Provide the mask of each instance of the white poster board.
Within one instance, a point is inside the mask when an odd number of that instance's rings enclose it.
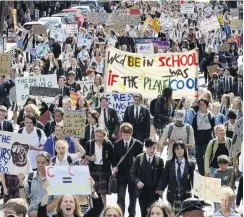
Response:
[[[109,106],[110,108],[114,108],[117,112],[119,118],[122,123],[124,115],[127,106],[128,106],[134,103],[134,98],[133,100],[134,94],[135,93],[100,93],[99,96],[101,98],[103,96],[107,97],[109,101]]]
[[[77,39],[77,46],[79,47],[83,47],[81,46],[86,45],[88,49],[90,49],[92,42],[92,40],[91,39],[83,38],[82,37],[80,34]]]
[[[137,53],[142,54],[154,54],[154,47],[152,43],[148,44],[138,44],[136,45],[137,49]]]
[[[87,97],[88,93],[92,92],[93,91],[92,87],[94,84],[94,80],[88,80],[84,81],[77,81],[78,84],[80,84],[81,90],[79,91],[83,96]]]
[[[207,18],[201,21],[200,22],[200,30],[205,33],[207,33],[209,31],[216,30],[220,28],[220,24],[219,24],[217,16],[212,16],[209,18]]]
[[[0,131],[0,147],[1,151],[0,160],[0,172],[6,174],[17,175],[20,173],[27,174],[29,171],[30,164],[27,157],[29,149],[29,146],[31,143],[30,137],[16,133],[10,132]]]
[[[50,38],[54,39],[56,41],[64,42],[64,39],[62,30],[57,28],[52,28],[50,31]]]
[[[30,86],[44,87],[48,87],[59,88],[58,84],[57,83],[57,76],[56,74],[53,74],[49,75],[34,76],[24,77],[17,77],[15,82],[16,86],[16,90],[17,102],[18,105],[23,106],[29,96],[29,90]],[[43,97],[43,101],[44,99],[46,103],[50,103],[55,99],[52,97]]]
[[[45,168],[46,170],[46,177],[49,183],[48,192],[49,195],[63,195],[67,194],[76,195],[90,195],[91,193],[91,188],[90,179],[89,181],[90,174],[88,166],[50,166]]]
[[[208,201],[220,203],[221,201],[220,193],[221,191],[221,179],[214,178],[202,176],[198,173],[195,170],[194,172],[194,181],[193,187],[194,195],[195,195],[201,199]]]
[[[194,12],[194,5],[181,5],[181,14],[193,14]]]

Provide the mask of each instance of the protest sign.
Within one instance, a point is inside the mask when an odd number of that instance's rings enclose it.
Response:
[[[33,25],[32,29],[33,27],[33,34],[39,35],[42,34],[47,34],[47,27],[43,25]]]
[[[45,167],[46,173],[46,177],[49,183],[48,192],[49,195],[63,195],[67,194],[76,195],[90,195],[91,193],[91,187],[89,178],[90,176],[89,170],[88,166],[47,166],[49,167]]]
[[[143,93],[145,98],[153,99],[154,98],[161,94],[163,89],[168,86],[172,88],[174,98],[180,98],[184,96],[194,97],[196,93],[198,85],[198,57],[197,50],[194,49],[190,51],[179,53],[165,53],[149,55],[136,54],[122,51],[112,47],[108,47],[106,55],[105,72],[105,92],[110,92],[114,91],[130,93],[134,92]]]
[[[126,25],[124,24],[114,23],[116,24],[111,24],[107,25],[104,27],[103,28],[106,34],[110,34],[109,33],[112,28],[116,33],[120,35],[126,28]]]
[[[137,51],[137,53],[142,54],[154,54],[154,49],[153,44],[138,44],[136,45]]]
[[[155,32],[159,32],[161,27],[160,26],[158,23],[159,22],[159,18],[154,18],[152,22],[152,28]]]
[[[218,21],[220,25],[224,25],[224,21],[222,16],[218,16]]]
[[[31,86],[40,87],[58,88],[57,80],[57,76],[56,74],[53,74],[49,75],[44,75],[38,76],[32,77],[34,76],[26,77],[17,77],[15,81],[16,87],[16,92],[17,100],[17,104],[21,106],[22,106],[25,104],[26,100],[29,96],[30,88]],[[45,102],[48,103],[52,102],[54,98],[46,97],[44,97]]]
[[[100,93],[99,96],[100,99],[103,96],[107,97],[109,101],[109,106],[110,108],[114,108],[117,112],[119,118],[122,123],[123,121],[124,113],[127,106],[128,106],[134,103],[133,96],[134,98],[134,94],[132,93]]]
[[[60,92],[59,88],[55,88],[43,87],[31,86],[29,89],[29,95],[38,96],[56,97],[57,96],[61,93]]]
[[[194,12],[194,5],[189,5],[191,4],[187,5],[188,4],[184,5],[181,5],[181,14],[193,14]]]
[[[77,41],[77,46],[79,47],[83,47],[81,46],[86,45],[88,49],[90,49],[92,42],[92,40],[91,39],[83,38],[78,36]]]
[[[229,44],[222,44],[217,47],[217,51],[220,52],[228,51],[230,48],[229,49]]]
[[[79,91],[81,94],[82,95],[86,97],[87,97],[88,93],[92,91],[93,91],[92,88],[92,87],[94,84],[94,80],[88,80],[84,81],[77,81],[78,85],[79,83],[81,87],[81,90]]]
[[[52,28],[50,31],[50,38],[55,39],[53,40],[63,42],[64,41],[63,34],[62,30],[58,28]]]
[[[85,111],[77,110],[65,110],[63,117],[64,133],[65,136],[72,136],[82,138],[84,138],[85,134],[86,117],[86,113]]]
[[[11,57],[9,53],[0,53],[0,76],[3,76],[8,74],[11,66]]]
[[[242,30],[243,26],[243,20],[239,19],[235,19],[237,20],[231,20],[231,28],[237,30]]]
[[[129,14],[132,16],[134,16],[139,15],[140,17],[141,13],[139,8],[132,8],[129,10]]]
[[[202,32],[207,33],[209,31],[216,30],[220,28],[220,24],[219,24],[217,16],[211,16],[210,18],[206,18],[201,21],[200,20],[200,25],[199,27]]]
[[[212,66],[208,66],[207,69],[210,77],[212,77],[213,73],[218,72],[218,66],[216,65],[210,65]]]
[[[36,45],[35,50],[36,56],[39,58],[46,56],[50,50],[50,48],[48,44],[38,44],[40,45]]]
[[[27,174],[28,172],[28,161],[28,157],[27,157],[29,149],[29,146],[31,143],[30,137],[28,136],[16,133],[1,131],[0,136],[0,147],[1,151],[0,160],[0,173],[15,175],[17,175],[20,173]]]
[[[208,201],[220,203],[221,199],[219,192],[221,192],[221,179],[214,178],[202,176],[198,173],[195,171],[194,170],[194,174],[193,189],[194,195],[206,201]]]
[[[88,12],[87,15],[87,22],[90,23],[94,23],[98,22],[101,24],[108,24],[115,23],[133,25],[139,25],[141,21],[141,20],[140,16],[133,16],[125,14],[119,13],[106,13],[92,12]]]
[[[158,21],[158,24],[163,27],[166,29],[164,30],[173,30],[175,28],[177,21],[178,20],[174,18],[165,13],[162,12],[160,17]]]
[[[16,56],[15,53],[15,49],[14,49],[9,51],[6,53],[10,54],[10,63],[11,67],[15,65],[16,61],[14,60],[19,58],[14,57]]]
[[[70,34],[73,35],[78,33],[78,25],[76,24],[63,24],[63,28],[65,33],[68,35]]]
[[[232,140],[232,143],[229,154],[230,159],[231,159],[241,152],[241,148],[243,143],[243,118],[238,119],[234,125],[234,132]]]

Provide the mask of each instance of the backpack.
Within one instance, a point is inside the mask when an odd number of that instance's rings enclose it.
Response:
[[[190,125],[188,124],[184,124],[186,125],[187,139],[187,143],[189,143],[190,128]],[[168,137],[169,139],[171,135],[173,130],[174,124],[171,124],[169,127],[168,133]]]
[[[36,130],[39,140],[40,143],[42,135],[41,129],[37,128],[36,127]],[[18,133],[21,134],[22,134],[24,128],[20,128],[22,129],[19,129]]]
[[[156,97],[158,98],[153,99],[150,103],[149,109],[150,111],[150,113],[154,118],[155,114],[155,107],[156,103],[160,96]]]
[[[67,155],[67,160],[69,164],[69,165],[73,165],[72,160],[70,155]],[[52,164],[55,165],[57,156],[54,156],[51,160]]]

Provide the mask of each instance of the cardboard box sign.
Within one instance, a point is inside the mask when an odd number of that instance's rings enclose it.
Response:
[[[29,92],[30,90],[30,95],[37,96],[42,96],[55,97],[59,95],[60,93],[60,92],[59,88],[55,88],[41,87],[31,86]]]
[[[38,35],[43,34],[47,34],[47,27],[42,25],[33,25],[33,34],[37,34]]]
[[[219,45],[217,48],[218,52],[221,52],[228,51],[230,48],[229,44],[222,44],[224,45]]]
[[[133,15],[131,16],[136,15],[141,15],[141,13],[139,9],[137,8],[131,8],[130,11],[130,15]]]
[[[0,76],[3,76],[8,74],[11,66],[11,57],[9,53],[0,53]]]

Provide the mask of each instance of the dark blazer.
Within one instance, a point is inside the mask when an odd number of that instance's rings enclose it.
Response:
[[[156,102],[154,112],[155,110],[154,123],[154,127],[159,129],[163,129],[165,125],[167,125],[169,122],[169,117],[172,115],[169,115],[169,110],[167,105],[166,98],[164,97],[159,97]]]
[[[108,179],[111,175],[111,165],[113,161],[113,147],[112,143],[108,140],[104,140],[102,153],[103,161],[103,171],[109,176],[107,177]],[[85,149],[88,156],[91,156],[95,154],[95,140],[91,141],[88,141],[85,146]],[[94,162],[90,162],[89,164],[90,172],[94,167],[95,166]]]
[[[7,107],[8,109],[11,105],[11,101],[9,96],[9,92],[11,88],[15,86],[15,84],[13,80],[10,79],[3,82],[3,83],[0,87],[0,105],[3,105]]]
[[[7,120],[4,120],[3,123],[3,131],[14,132],[13,126],[11,122]]]
[[[239,91],[238,87],[239,89],[238,85],[240,84],[238,82],[234,82],[233,85],[233,89],[232,90],[235,96],[238,96],[242,98],[243,100],[243,82],[241,82],[241,90],[240,94],[238,91]]]
[[[208,84],[208,85],[207,89],[211,92],[214,99],[215,100],[216,100],[220,101],[222,96],[224,93],[223,84],[221,80],[222,79],[218,79],[217,89],[214,85],[214,83],[213,79],[211,79]]]
[[[132,181],[136,184],[139,182],[145,183],[146,171],[146,166],[147,162],[146,153],[141,153],[141,154],[137,156],[135,161],[132,166],[130,173]],[[163,159],[156,155],[154,155],[153,160],[151,164],[153,165],[153,182],[155,190],[163,190],[162,185],[162,181],[164,170],[164,164]],[[142,190],[136,187],[136,191],[137,197],[139,197]],[[143,160],[141,166],[140,163],[140,156],[143,155]],[[158,161],[159,163],[156,162]]]
[[[51,69],[51,71],[49,71],[50,64],[50,60],[48,58],[47,60],[42,58],[42,59],[44,63],[44,68],[43,66],[44,71],[43,72],[44,75],[53,74],[55,70],[57,67],[55,64]]]
[[[116,174],[117,176],[118,182],[121,183],[125,182],[126,177],[125,177],[130,171],[133,164],[134,160],[137,156],[143,152],[143,145],[140,141],[133,138],[132,138],[129,145],[130,146],[130,148],[135,140],[135,144],[134,145],[128,153],[126,157],[118,167],[118,173]],[[126,152],[125,144],[123,139],[116,141],[114,144],[113,165],[115,168],[119,161]]]
[[[81,139],[80,138],[80,143],[85,150],[86,144],[87,142],[91,140],[90,135],[90,124],[87,124],[85,127],[85,137]],[[97,127],[101,126],[99,124],[98,123]]]
[[[140,106],[139,118],[137,121],[134,114],[134,105],[129,105],[131,106],[127,106],[124,115],[123,122],[127,122],[131,124],[133,127],[133,133],[132,137],[137,139],[141,141],[142,142],[144,142],[144,140],[150,137],[150,114],[147,108]]]
[[[48,137],[54,132],[56,124],[56,121],[54,120],[50,120],[52,121],[48,121],[45,125],[44,128],[44,132],[46,136],[47,137]]]
[[[62,107],[62,103],[63,97],[68,96],[69,98],[70,94],[70,88],[69,87],[65,85],[63,88],[63,93],[60,87],[59,89],[60,89],[59,105],[59,107]]]
[[[112,108],[108,108],[108,122],[106,128],[107,128],[109,132],[109,136],[110,138],[112,134],[117,135],[120,125],[119,119],[117,113],[117,111],[116,110]],[[100,116],[101,114],[101,107],[99,107],[95,109],[99,114]]]
[[[170,160],[166,161],[165,170],[164,169],[163,180],[163,189],[164,191],[168,185],[167,194],[167,200],[172,204],[174,203],[177,187],[176,175],[175,166],[175,158]],[[184,172],[182,176],[181,183],[181,201],[191,197],[191,191],[193,184],[193,176],[195,168],[195,163],[192,161],[188,159],[185,164]]]
[[[234,77],[230,76],[228,76],[229,85],[230,87],[230,91],[227,91],[227,86],[225,76],[223,76],[222,79],[223,85],[224,93],[227,93],[232,92],[233,89]]]

